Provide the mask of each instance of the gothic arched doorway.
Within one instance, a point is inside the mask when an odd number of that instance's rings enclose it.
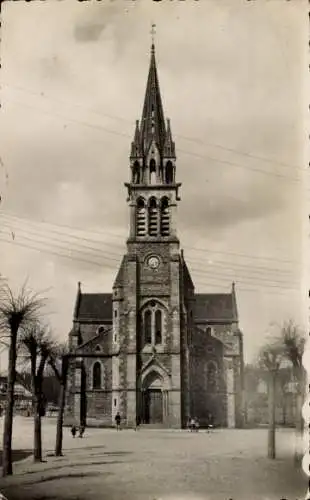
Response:
[[[144,381],[142,395],[142,419],[145,424],[158,424],[163,423],[163,394],[162,389],[163,383],[162,379],[159,374],[155,372],[151,372]]]

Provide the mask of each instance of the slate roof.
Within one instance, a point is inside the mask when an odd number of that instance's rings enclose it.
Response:
[[[76,313],[76,320],[91,320],[112,321],[112,293],[86,293],[88,294],[81,293],[79,300],[79,304]]]
[[[195,305],[194,314],[195,322],[213,320],[232,321],[237,320],[233,297],[233,293],[226,294],[222,293],[214,294],[195,294]]]
[[[232,321],[237,320],[233,300],[233,294],[229,293],[230,294],[195,294],[195,305],[194,314],[195,322],[213,320]],[[87,294],[81,293],[77,313],[77,320],[91,320],[112,321],[112,294],[107,293]]]

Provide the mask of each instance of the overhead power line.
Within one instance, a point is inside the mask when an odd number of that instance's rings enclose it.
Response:
[[[216,143],[214,143],[197,138],[195,138],[181,134],[174,134],[175,136],[190,142],[197,144],[209,146],[253,159],[272,164],[296,170],[305,170],[303,167],[294,165],[259,155],[253,154],[247,151],[243,151],[238,149],[229,147]],[[66,104],[75,107],[82,108],[93,114],[101,117],[105,117],[109,119],[120,121],[124,123],[133,124],[133,121],[122,117],[101,112],[96,109],[92,109],[80,103],[74,103],[62,100],[49,96],[44,92],[37,92],[27,88],[6,83],[2,83],[3,86],[14,89],[33,95],[38,96],[42,99],[58,103],[62,105]]]
[[[57,254],[62,257],[68,258],[90,264],[98,265],[104,267],[116,268],[117,264],[120,264],[122,256],[118,258],[107,257],[103,251],[100,255],[91,255],[92,259],[97,257],[100,261],[95,260],[90,260],[90,258],[85,252],[75,248],[72,250],[66,246],[60,245],[50,240],[38,239],[38,235],[34,232],[35,236],[18,236],[23,240],[30,241],[31,244],[42,245],[38,248],[31,245],[32,248],[42,250],[44,251],[47,246],[49,253]],[[231,281],[236,279],[251,286],[254,281],[256,286],[263,286],[267,288],[275,288],[277,289],[292,288],[292,282],[288,282],[286,283],[262,277],[254,276],[242,276],[237,270],[234,274],[233,270],[229,272],[220,272],[217,270],[208,270],[204,268],[193,268],[192,270],[198,273],[199,276],[203,275],[209,281],[214,279],[228,281],[228,277]],[[69,252],[69,254],[59,254],[59,250]],[[4,231],[0,230],[0,233],[10,236]],[[76,257],[76,253],[82,257]],[[14,238],[13,244],[17,241]],[[56,247],[57,252],[53,251]],[[31,235],[31,231],[27,233]]]
[[[122,259],[124,253],[119,253],[115,251],[110,252],[104,249],[96,248],[92,246],[86,245],[70,240],[71,237],[55,231],[59,239],[55,243],[55,239],[48,235],[44,234],[36,229],[23,228],[12,226],[7,220],[1,224],[11,232],[14,227],[14,241],[17,235],[27,239],[30,235],[31,240],[46,244],[75,253],[79,253],[84,257],[90,253],[91,257],[104,258],[111,261],[118,262]],[[243,279],[259,282],[263,282],[276,283],[285,286],[294,282],[289,276],[284,276],[278,275],[276,278],[270,275],[265,277],[260,269],[253,269],[248,266],[236,265],[228,263],[224,261],[218,261],[211,264],[198,260],[187,259],[191,269],[203,274],[223,276],[227,279],[231,274],[232,280],[237,276]],[[199,265],[199,269],[195,268],[195,262]],[[272,271],[267,268],[263,268],[268,271]],[[22,235],[26,232],[26,236]],[[70,246],[66,245],[69,242]],[[104,244],[109,247],[109,244]],[[194,267],[191,266],[193,262]]]
[[[104,264],[86,259],[83,259],[79,257],[75,257],[54,251],[49,248],[40,248],[34,245],[30,245],[27,243],[13,241],[9,239],[5,239],[0,237],[0,241],[8,244],[22,247],[36,251],[40,253],[45,253],[53,255],[73,261],[76,261],[85,263],[89,266],[99,266],[101,269],[106,268],[112,269],[116,271],[115,266],[111,266],[110,264]],[[288,288],[278,287],[277,291],[270,290],[261,285],[257,285],[253,288],[247,288],[239,285],[237,289],[246,292],[263,293],[281,295],[287,295],[287,293],[297,292],[299,291],[294,289]],[[196,283],[207,287],[211,285],[214,286],[224,288],[223,281],[223,278],[217,279],[213,279],[211,278],[206,281],[195,280]],[[231,283],[226,278],[225,283]],[[260,292],[260,289],[265,291]],[[227,287],[224,289],[227,290]]]
[[[226,164],[238,168],[246,169],[249,173],[251,171],[266,175],[283,179],[286,181],[295,182],[301,182],[301,178],[297,178],[287,176],[287,175],[270,172],[258,168],[254,168],[235,162],[212,157],[208,155],[204,155],[178,148],[178,151],[189,155],[195,157],[202,159],[213,161],[222,164]],[[104,131],[107,133],[132,139],[132,135],[127,133],[123,133],[115,130],[110,129],[101,125],[90,124],[89,122],[84,121],[71,118],[59,113],[57,113],[54,111],[43,110],[35,106],[29,104],[14,100],[8,100],[14,103],[30,108],[38,112],[45,114],[51,115],[56,117],[61,118],[69,122],[76,123],[82,125],[86,127]]]
[[[16,215],[2,210],[0,214],[1,215],[9,217],[13,219],[46,225],[59,228],[59,227],[73,231],[78,231],[91,234],[93,237],[96,233],[101,236],[107,236],[115,238],[123,242],[126,237],[124,234],[118,233],[113,233],[105,230],[93,229],[86,229],[66,224],[54,223],[46,220],[42,221],[36,221],[33,219],[22,217]],[[256,255],[237,252],[228,251],[220,250],[216,250],[209,247],[195,247],[184,245],[184,250],[189,249],[198,252],[208,253],[233,256],[250,259],[271,261],[279,264],[280,263],[295,264],[300,265],[300,262],[288,259],[275,258],[268,256],[260,256]],[[124,245],[116,244],[114,245],[124,247]]]
[[[102,255],[105,254],[115,257],[116,255],[120,257],[124,254],[124,245],[118,245],[101,241],[88,239],[74,235],[66,234],[58,230],[52,229],[47,229],[45,235],[42,231],[42,227],[38,227],[38,223],[28,223],[28,227],[19,227],[20,222],[14,219],[6,218],[2,221],[2,225],[14,233],[14,238],[18,231],[33,233],[36,236],[50,239],[49,233],[55,233],[62,243],[67,243],[71,244],[73,249],[77,248]],[[196,264],[195,263],[200,265],[205,263],[206,267],[218,267],[230,270],[235,269],[239,272],[250,271],[251,273],[259,273],[259,277],[263,272],[268,273],[269,277],[273,273],[277,275],[277,279],[282,277],[288,279],[292,271],[275,268],[245,264],[216,259],[215,261],[203,259],[197,259],[190,257],[186,261]],[[90,246],[90,243],[101,246],[99,248],[95,246]],[[107,247],[111,249],[110,251],[102,247]],[[56,241],[53,237],[52,242]],[[83,243],[78,240],[82,239]],[[88,244],[84,244],[85,240]]]

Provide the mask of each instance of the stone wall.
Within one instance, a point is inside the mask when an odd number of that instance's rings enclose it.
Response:
[[[197,417],[202,427],[208,423],[209,414],[211,413],[215,424],[221,426],[225,426],[227,421],[226,412],[226,385],[223,361],[223,345],[215,338],[211,336],[207,336],[205,332],[197,329],[194,332],[192,345],[190,351],[190,387],[191,409],[191,416]],[[208,370],[210,366],[217,367],[214,378],[215,382],[212,386],[208,382]]]
[[[88,322],[79,322],[79,325],[81,337],[81,345],[89,341],[95,337],[99,327],[102,326],[107,329],[113,328],[111,322],[106,323],[102,322],[96,322],[92,323]],[[106,333],[98,339],[98,342],[103,348],[108,349],[111,344],[111,333]]]

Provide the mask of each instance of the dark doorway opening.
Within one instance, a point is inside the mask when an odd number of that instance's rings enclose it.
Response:
[[[143,421],[147,424],[158,424],[163,422],[163,400],[162,393],[161,389],[147,389],[144,394],[144,416]]]

